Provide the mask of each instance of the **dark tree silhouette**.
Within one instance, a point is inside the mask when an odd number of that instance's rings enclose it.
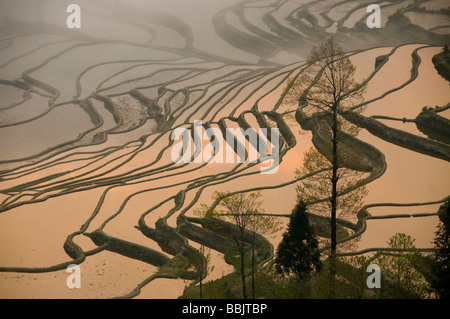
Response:
[[[254,284],[255,280],[254,276],[255,268],[255,247],[256,235],[268,234],[277,231],[279,223],[274,217],[263,214],[263,201],[259,199],[262,197],[261,192],[255,192],[247,194],[241,193],[220,192],[216,191],[213,195],[213,199],[218,202],[217,207],[211,211],[209,206],[202,203],[200,209],[195,210],[195,214],[202,216],[207,216],[219,219],[234,224],[237,228],[237,232],[229,232],[229,237],[234,241],[240,260],[240,270],[242,285],[242,294],[244,299],[247,299],[246,268],[246,255],[248,248],[248,244],[251,244],[252,289],[252,296],[254,299],[255,286]]]
[[[343,153],[338,150],[340,135],[340,127],[343,123],[340,114],[361,102],[367,84],[358,84],[354,79],[356,70],[349,57],[332,37],[325,42],[313,47],[307,61],[307,67],[293,85],[286,97],[287,103],[302,101],[307,102],[308,107],[303,110],[309,112],[319,112],[327,116],[331,120],[330,135],[332,151],[327,158],[330,162],[332,168],[330,179],[331,184],[330,203],[331,246],[330,253],[330,271],[333,279],[335,272],[335,266],[337,243],[337,226],[336,222],[338,206],[338,185],[341,177],[338,171],[341,166],[341,159],[337,157]]]
[[[214,270],[214,266],[211,266],[211,257],[210,250],[207,250],[206,246],[201,245],[199,252],[201,256],[201,259],[199,273],[199,277],[200,299],[203,299],[203,280],[210,272]]]
[[[277,254],[275,261],[275,265],[277,272],[281,273],[294,274],[301,278],[306,278],[310,276],[313,271],[320,271],[322,267],[320,259],[320,254],[318,248],[318,242],[310,225],[305,203],[301,200],[296,206],[292,212],[290,222],[281,242],[278,247]]]

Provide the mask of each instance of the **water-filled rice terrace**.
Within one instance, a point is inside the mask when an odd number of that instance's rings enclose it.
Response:
[[[0,3],[0,257],[0,296],[5,297],[175,298],[181,295],[185,286],[198,284],[199,246],[210,247],[215,268],[206,280],[215,279],[236,271],[228,250],[229,233],[235,231],[231,224],[206,217],[201,219],[192,212],[202,204],[217,205],[211,198],[214,191],[247,192],[261,191],[266,213],[278,215],[285,226],[296,199],[295,186],[308,176],[295,176],[295,170],[302,167],[304,152],[313,147],[325,155],[330,145],[328,124],[304,112],[305,104],[289,104],[283,100],[297,77],[304,71],[311,47],[333,36],[356,65],[358,81],[368,82],[364,101],[345,114],[344,119],[362,128],[359,135],[345,140],[346,149],[359,155],[346,165],[365,174],[362,183],[369,190],[364,210],[357,216],[339,220],[340,242],[359,238],[358,251],[338,251],[342,255],[369,252],[385,247],[387,239],[396,232],[405,232],[416,238],[419,249],[428,252],[438,219],[437,210],[449,194],[449,83],[436,72],[431,60],[449,38],[450,24],[445,14],[446,1],[346,1],[342,0],[178,1],[78,1],[82,9],[82,28],[68,30],[66,8],[70,1],[5,1]],[[194,139],[194,120],[224,133],[227,128],[279,129],[280,163],[276,174],[261,174],[262,161],[241,163],[173,162],[170,154],[175,142],[170,137],[175,128],[186,128]],[[258,236],[257,263],[262,266],[272,259],[282,231],[271,237]],[[66,288],[66,268],[73,263],[81,266],[83,290]],[[365,24],[367,4],[380,4],[382,28],[370,30]],[[315,228],[321,228],[328,221],[317,217]],[[235,150],[233,145],[226,145],[228,153]]]

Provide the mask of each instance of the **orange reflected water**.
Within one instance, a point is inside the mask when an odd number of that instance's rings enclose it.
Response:
[[[53,265],[69,260],[62,247],[67,235],[78,230],[92,214],[105,187],[94,189],[49,199],[41,203],[21,206],[0,214],[0,267],[41,267]],[[106,251],[90,256],[82,265],[82,289],[69,290],[66,285],[68,274],[63,271],[39,274],[0,273],[0,297],[5,298],[106,298],[118,296],[128,293],[144,280],[157,271],[156,267]],[[409,203],[442,200],[448,193],[450,176],[449,163],[410,151],[382,140],[362,129],[359,138],[378,148],[386,157],[388,169],[382,177],[368,185],[369,194],[365,199],[366,204],[386,202]],[[191,181],[200,176],[226,173],[235,166],[231,164],[211,164],[190,172],[186,171],[202,164],[193,164],[170,173],[162,171],[152,177],[162,176],[166,178],[147,181],[152,175],[140,179],[140,184],[118,186],[109,191],[97,215],[90,224],[88,231],[93,231],[117,212],[126,198],[131,197],[119,215],[106,224],[105,230],[108,234],[161,251],[157,244],[144,236],[135,227],[141,215],[162,201],[186,188]],[[420,51],[422,62],[417,79],[403,89],[367,106],[365,115],[381,114],[396,117],[414,118],[425,105],[442,105],[450,102],[450,93],[447,82],[438,75],[430,61],[437,48],[428,48]],[[310,133],[299,135],[300,126],[294,120],[287,120],[297,140],[297,145],[285,155],[277,173],[273,175],[258,174],[259,166],[247,171],[257,173],[208,186],[187,214],[192,216],[192,211],[201,203],[210,204],[213,191],[237,191],[277,185],[291,181],[295,178],[294,171],[302,165],[303,153],[312,146]],[[385,247],[387,239],[397,232],[405,232],[415,237],[417,247],[430,247],[437,222],[437,216],[413,219],[373,220],[368,222],[368,227],[359,244],[359,248]],[[390,61],[372,81],[368,88],[367,100],[400,85],[409,78],[411,63],[410,54],[417,45],[409,45],[398,49]],[[262,191],[265,211],[277,214],[289,214],[295,203],[295,182],[288,186]],[[157,279],[142,289],[139,298],[177,298],[189,282],[181,280]],[[374,57],[390,52],[390,48],[370,51],[359,54],[353,58],[362,78],[374,69]],[[379,208],[369,210],[372,215],[383,215],[396,213],[435,212],[438,205],[415,208]],[[224,262],[221,254],[212,251],[212,259],[217,268],[206,280],[212,280],[231,272],[232,268]],[[154,227],[154,222],[175,206],[173,200],[150,212],[145,220],[150,227]],[[157,155],[149,154],[147,158],[144,152],[114,173],[124,173],[140,165],[145,165]],[[79,236],[74,239],[85,251],[95,246],[85,237]],[[186,199],[182,209],[192,202],[198,189],[193,189],[186,194]],[[386,124],[416,133],[416,129],[400,122]],[[170,163],[170,148],[154,168]],[[278,96],[264,98],[265,106],[276,103]],[[281,239],[281,231],[269,239],[276,246]],[[167,223],[175,228],[176,213]],[[180,175],[165,177],[174,172],[185,172]],[[161,189],[135,194],[141,191],[162,187]],[[64,164],[64,170],[71,164]],[[199,244],[191,243],[197,249]]]

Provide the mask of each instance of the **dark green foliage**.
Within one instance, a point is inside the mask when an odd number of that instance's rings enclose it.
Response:
[[[450,144],[450,120],[437,114],[435,109],[429,108],[424,108],[420,114],[416,117],[415,122],[418,129],[432,139],[446,144]]]
[[[318,242],[310,225],[305,203],[301,201],[297,204],[292,213],[289,225],[278,248],[277,255],[275,261],[275,265],[277,272],[281,273],[294,274],[301,278],[306,278],[310,276],[313,271],[320,271],[322,265],[320,259],[320,254],[318,250]]]
[[[202,284],[202,290],[203,298],[208,299],[237,299],[242,298],[240,291],[240,273],[234,272],[230,274],[217,279]],[[200,295],[200,285],[196,285],[194,286],[186,286],[186,287],[180,299],[198,299]]]
[[[397,233],[389,239],[388,244],[390,249],[395,249],[391,252],[379,252],[376,256],[375,263],[380,266],[382,275],[381,280],[381,298],[388,299],[423,299],[429,297],[429,288],[425,278],[418,268],[422,261],[421,255],[414,245],[415,239],[409,235],[402,233]]]
[[[389,59],[388,56],[389,55],[381,55],[376,58],[375,64],[375,68],[376,68],[383,63]]]
[[[258,292],[258,297],[265,299],[310,299],[311,279],[301,279],[295,276],[288,276],[280,275],[275,269],[273,264],[271,264],[263,270],[256,274],[256,288]]]
[[[433,288],[441,299],[450,299],[450,198],[445,204],[440,207],[439,214],[440,222],[438,226],[438,230],[436,233],[434,243],[437,250],[436,255],[436,261],[432,269],[435,277],[431,284]]]
[[[448,52],[448,45],[445,45],[443,51],[433,56],[432,61],[436,69],[440,75],[448,81],[450,81],[450,55]]]

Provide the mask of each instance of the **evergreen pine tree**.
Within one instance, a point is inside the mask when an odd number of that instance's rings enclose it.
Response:
[[[318,242],[309,223],[308,213],[304,202],[300,201],[296,206],[292,212],[290,222],[281,242],[278,247],[277,254],[275,261],[275,267],[278,273],[294,274],[301,278],[308,278],[313,271],[320,271],[322,264],[320,260],[320,254],[318,248]]]

